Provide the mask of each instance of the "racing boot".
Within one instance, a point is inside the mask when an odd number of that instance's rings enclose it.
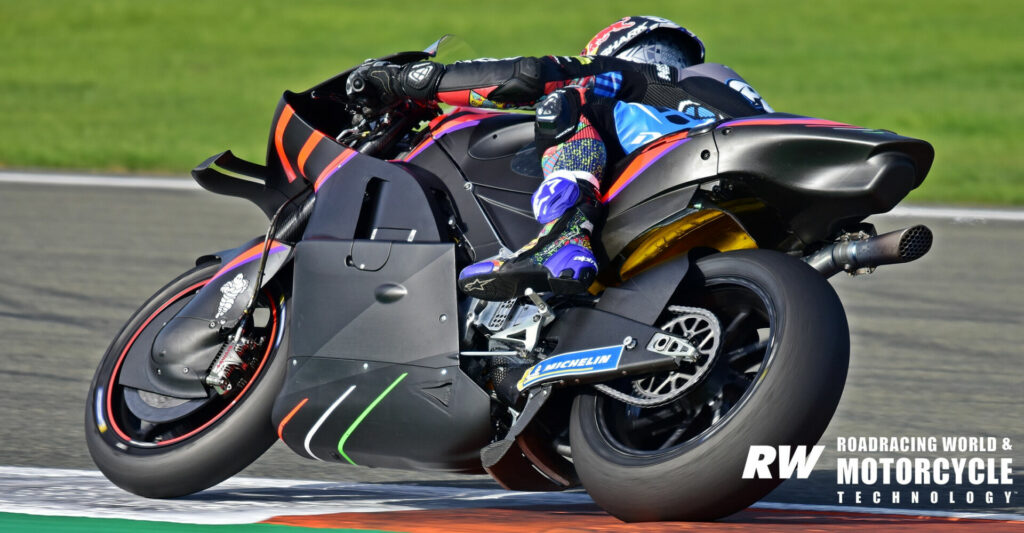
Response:
[[[549,174],[533,196],[533,208],[536,219],[544,225],[537,237],[511,256],[492,258],[466,267],[459,275],[458,286],[464,293],[483,300],[500,301],[520,297],[528,287],[537,292],[553,292],[557,294],[585,293],[597,276],[598,264],[591,246],[591,239],[600,210],[597,198],[597,181],[591,173],[580,171],[560,170]]]

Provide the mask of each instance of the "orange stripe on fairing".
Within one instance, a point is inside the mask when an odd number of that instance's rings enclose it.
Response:
[[[480,121],[501,114],[495,113],[480,112],[474,109],[458,109],[451,114],[446,116],[450,117],[455,114],[460,112],[465,113],[438,123],[432,126],[432,136],[436,140],[448,133],[467,127],[474,125]]]
[[[279,439],[283,440],[283,431],[285,426],[304,405],[308,402],[309,398],[305,398],[297,404],[282,420],[278,428],[278,433]]]
[[[796,117],[792,118],[756,119],[741,119],[723,123],[718,125],[716,129],[739,126],[759,126],[782,125],[801,125],[811,127],[832,127],[862,129],[858,126],[848,124],[824,119]]]
[[[357,152],[347,148],[327,165],[317,178],[314,184],[314,192],[318,191],[326,180],[330,178],[334,173],[338,169],[350,160]]]
[[[233,259],[223,267],[209,280],[212,281],[222,275],[222,274],[231,270],[241,263],[245,262],[250,259],[261,254],[265,244],[261,242],[257,244]],[[271,250],[278,246],[282,246],[281,242],[275,240],[271,242],[270,248]]]
[[[297,161],[298,169],[302,174],[303,176],[308,178],[304,170],[305,164],[309,156],[321,140],[326,137],[318,131],[314,130],[301,149]]]
[[[284,169],[289,182],[294,182],[296,175],[289,162],[283,146],[283,137],[288,124],[294,114],[294,110],[291,106],[286,104],[278,120],[275,130],[275,145],[278,156]]]
[[[640,173],[644,170],[651,164],[675,146],[677,141],[687,138],[688,130],[680,133],[669,135],[662,138],[657,141],[634,159],[620,175],[613,184],[600,199],[602,203],[606,202],[613,198]]]
[[[412,150],[412,151],[401,160],[406,162],[410,161],[418,155],[424,150],[428,147],[434,142],[434,138],[432,136],[428,136]]]

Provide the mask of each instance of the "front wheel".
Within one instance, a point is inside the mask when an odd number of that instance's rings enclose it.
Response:
[[[141,353],[149,354],[149,350],[131,351],[133,345],[152,342],[157,332],[210,281],[221,265],[214,263],[198,267],[184,274],[160,290],[133,315],[103,356],[89,390],[85,416],[87,444],[93,460],[106,477],[123,489],[145,497],[166,498],[187,495],[210,487],[233,475],[254,461],[277,440],[270,416],[272,406],[285,374],[285,358],[278,356],[287,342],[284,324],[285,298],[280,290],[264,289],[260,295],[246,336],[255,340],[247,347],[250,363],[246,383],[233,393],[222,396],[213,393],[208,400],[192,400],[202,405],[190,410],[184,400],[131,389],[118,383],[126,356]],[[165,413],[175,409],[188,410],[185,416],[164,416],[162,421],[145,420],[136,415],[139,397],[155,411]]]
[[[683,389],[679,375],[655,375],[611,385],[625,393],[649,391],[651,382],[679,387],[680,396],[655,407],[640,407],[597,391],[580,394],[573,405],[570,429],[572,459],[584,487],[602,508],[625,521],[686,520],[714,520],[746,508],[776,487],[781,480],[741,479],[750,445],[813,445],[820,439],[836,409],[845,382],[849,353],[849,334],[844,310],[834,290],[823,277],[803,262],[774,251],[749,250],[710,255],[695,262],[696,274],[674,305],[702,308],[713,312],[720,326],[716,355],[699,383]],[[676,319],[668,308],[658,324],[668,327]]]

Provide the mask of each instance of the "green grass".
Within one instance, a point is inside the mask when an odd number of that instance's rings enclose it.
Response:
[[[388,533],[381,530],[344,529],[322,529],[258,523],[252,524],[206,525],[120,519],[28,515],[12,513],[0,513],[0,530],[12,533],[134,533],[142,532],[147,533],[320,533],[324,532],[341,533]]]
[[[911,197],[914,201],[1024,205],[1024,173],[1019,149],[1024,136],[1024,40],[1018,36],[1024,3],[1017,0],[812,0],[777,2],[746,0],[711,2],[593,0],[589,2],[423,2],[419,1],[345,2],[326,0],[221,0],[217,1],[53,0],[34,2],[0,1],[0,167],[32,167],[182,174],[212,153],[228,148],[249,159],[263,159],[271,114],[283,89],[302,90],[365,58],[405,49],[420,49],[447,31],[462,36],[482,56],[574,54],[598,28],[627,13],[652,13],[672,18],[700,34],[709,47],[708,60],[729,65],[746,77],[775,109],[896,131],[933,142],[938,155],[930,177]]]

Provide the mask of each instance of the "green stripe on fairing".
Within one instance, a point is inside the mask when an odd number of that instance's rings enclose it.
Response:
[[[7,532],[56,533],[100,532],[107,533],[137,533],[141,531],[148,533],[273,533],[320,533],[327,531],[362,533],[394,533],[384,530],[344,529],[325,529],[297,527],[274,524],[238,524],[218,525],[184,524],[164,522],[120,519],[55,516],[45,516],[10,513],[0,513],[0,531]]]
[[[343,450],[344,445],[346,441],[367,415],[376,407],[378,403],[396,387],[408,374],[404,372],[372,402],[367,407],[355,420],[345,432],[339,441],[338,446],[338,451],[340,455],[352,465],[357,465]]]

